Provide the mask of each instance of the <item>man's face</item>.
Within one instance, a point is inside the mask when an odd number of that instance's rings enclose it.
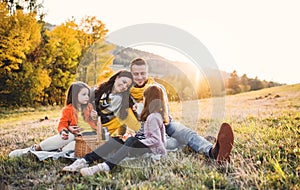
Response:
[[[133,76],[133,79],[137,86],[143,86],[146,82],[148,79],[148,70],[146,66],[144,65],[133,65],[131,68],[131,72]]]

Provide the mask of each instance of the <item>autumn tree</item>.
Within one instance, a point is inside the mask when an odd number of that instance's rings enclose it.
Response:
[[[258,77],[253,78],[255,79],[250,79],[249,83],[251,87],[251,90],[258,90],[263,88],[263,84],[262,81],[259,80]]]
[[[39,76],[42,73],[36,71],[38,67],[35,62],[35,60],[31,56],[38,46],[41,40],[40,31],[41,26],[37,22],[33,13],[25,14],[20,10],[18,10],[11,16],[5,4],[1,3],[0,12],[0,75],[0,98],[1,104],[23,106],[33,104],[36,96],[38,96],[41,86],[48,85],[38,80]]]
[[[47,71],[51,79],[51,83],[49,87],[45,89],[48,99],[48,103],[52,105],[55,104],[63,104],[65,96],[66,91],[70,85],[75,79],[75,76],[77,67],[81,53],[81,49],[80,44],[77,38],[77,31],[72,28],[72,23],[67,22],[56,27],[51,31],[45,31],[48,40],[42,53],[42,60],[46,66]]]
[[[240,88],[242,92],[246,92],[250,90],[251,88],[251,86],[249,84],[249,79],[245,73],[240,79],[239,85],[239,89]]]
[[[103,40],[106,35],[108,31],[105,27],[105,25],[102,21],[98,20],[95,16],[87,16],[80,20],[80,22],[79,25],[74,25],[78,31],[78,37],[81,47],[83,51],[87,50],[91,45],[100,39],[102,39]]]
[[[230,75],[230,77],[227,82],[227,89],[228,87],[227,93],[230,94],[235,94],[240,92],[239,83],[239,78],[236,71],[234,70]]]
[[[114,49],[114,45],[107,43],[104,38],[108,31],[105,27],[105,24],[103,23],[95,17],[87,16],[81,20],[79,24],[74,24],[74,26],[78,32],[77,35],[81,48],[81,53],[80,62],[78,66],[78,76],[77,80],[80,80],[85,82],[92,86],[98,83],[102,82],[108,78],[113,74],[113,70],[109,67],[112,63],[113,56],[108,53]],[[72,22],[75,23],[75,21]]]

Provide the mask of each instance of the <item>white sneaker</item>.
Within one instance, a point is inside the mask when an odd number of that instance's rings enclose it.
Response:
[[[8,156],[11,158],[14,157],[19,157],[30,152],[31,151],[36,151],[35,147],[37,146],[35,144],[30,147],[22,149],[17,149],[10,152]]]
[[[66,171],[73,172],[77,171],[82,168],[88,167],[88,164],[87,164],[85,159],[81,158],[82,159],[78,159],[70,165],[68,166],[66,166],[61,170]]]
[[[28,153],[30,150],[30,148],[27,148],[23,149],[17,149],[10,152],[8,156],[11,158],[14,157],[18,157]]]
[[[109,166],[105,163],[101,163],[94,166],[85,168],[83,168],[81,169],[80,172],[82,176],[91,176],[97,173],[102,172],[109,172],[110,170]]]

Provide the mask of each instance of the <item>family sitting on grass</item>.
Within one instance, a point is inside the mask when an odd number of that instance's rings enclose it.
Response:
[[[166,141],[166,133],[172,140],[176,140],[178,145],[186,145],[196,152],[203,153],[208,157],[214,160],[219,164],[230,162],[230,153],[233,146],[234,137],[231,126],[227,123],[223,123],[220,128],[216,141],[214,145],[189,128],[173,120],[169,113],[167,95],[163,86],[155,82],[152,78],[148,77],[148,66],[146,61],[141,58],[137,58],[131,61],[130,71],[120,71],[114,75],[107,81],[97,87],[95,91],[95,103],[96,111],[94,110],[90,100],[91,94],[89,87],[85,84],[81,82],[76,82],[71,85],[68,91],[66,105],[63,109],[58,128],[58,134],[43,141],[38,145],[34,145],[26,149],[15,150],[10,153],[9,157],[19,156],[26,153],[31,150],[36,151],[48,151],[60,149],[63,151],[74,151],[75,147],[75,135],[89,130],[96,131],[97,116],[101,117],[102,126],[106,127],[111,134],[118,133],[118,136],[111,136],[108,141],[72,164],[63,168],[64,171],[79,171],[83,175],[93,175],[98,172],[111,170],[126,157],[131,156],[140,156],[146,153],[165,156],[168,149],[174,149]],[[135,135],[124,140],[121,139],[124,134],[124,125],[135,131]],[[105,160],[103,162],[91,167],[87,167],[92,163],[99,160]],[[82,123],[87,123],[90,125],[84,127]]]

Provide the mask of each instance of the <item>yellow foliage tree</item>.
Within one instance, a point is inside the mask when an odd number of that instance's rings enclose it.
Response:
[[[39,91],[34,87],[44,86],[36,79],[40,73],[36,72],[36,69],[40,67],[35,62],[32,56],[33,52],[38,48],[41,41],[41,37],[40,33],[41,29],[41,25],[37,22],[33,13],[25,14],[21,10],[17,10],[14,14],[9,14],[5,4],[0,3],[0,104],[6,106],[17,106],[32,105],[39,95]]]
[[[56,27],[51,31],[47,31],[45,32],[48,39],[47,43],[42,54],[44,58],[43,60],[47,66],[48,71],[51,78],[51,83],[49,87],[44,91],[48,94],[50,104],[63,104],[65,96],[66,91],[70,85],[75,79],[76,70],[78,65],[79,60],[78,60],[81,54],[81,49],[80,44],[77,38],[77,31],[72,28],[72,23],[68,22]]]

